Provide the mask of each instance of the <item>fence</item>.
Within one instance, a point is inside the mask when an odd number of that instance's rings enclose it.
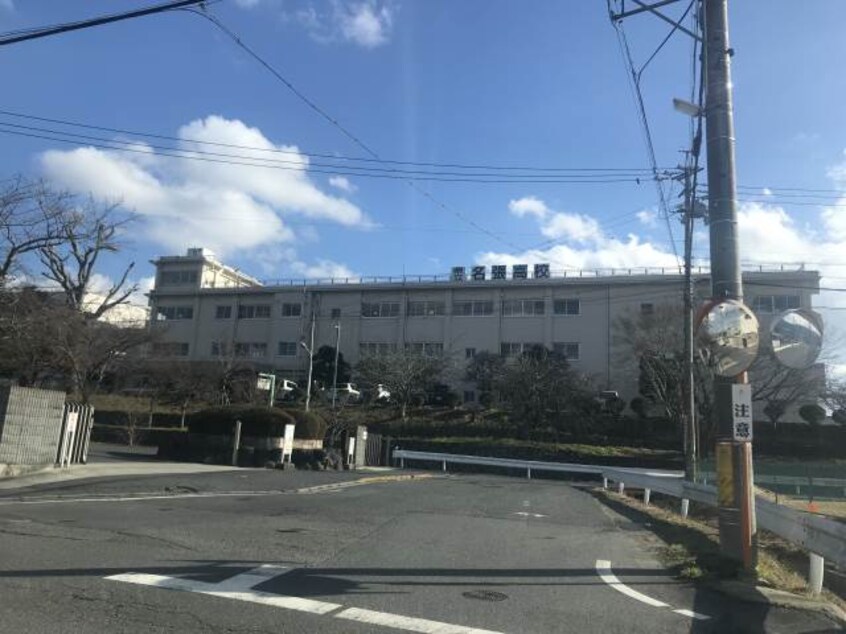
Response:
[[[712,486],[685,481],[680,472],[612,468],[596,465],[557,463],[423,452],[395,450],[392,458],[403,468],[409,460],[440,463],[444,472],[450,464],[480,465],[523,470],[530,479],[533,472],[567,472],[600,476],[606,489],[611,481],[617,483],[618,492],[623,493],[626,486],[643,489],[644,503],[649,504],[652,491],[680,499],[682,516],[687,516],[690,500],[712,507],[717,505],[716,489]],[[819,594],[822,588],[825,558],[840,567],[846,568],[846,524],[823,517],[782,506],[757,496],[756,501],[757,520],[759,526],[808,551],[810,556],[809,588],[813,594]]]
[[[68,402],[65,406],[61,432],[56,460],[56,464],[61,467],[67,466],[71,464],[83,464],[87,462],[87,457],[93,424],[94,409],[90,405]]]

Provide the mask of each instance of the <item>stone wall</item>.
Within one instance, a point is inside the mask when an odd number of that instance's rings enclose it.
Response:
[[[55,464],[63,421],[65,395],[63,391],[46,390],[6,385],[0,387],[0,463],[23,465]]]

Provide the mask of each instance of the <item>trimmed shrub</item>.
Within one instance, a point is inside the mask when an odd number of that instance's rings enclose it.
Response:
[[[285,413],[291,417],[296,423],[296,427],[295,434],[297,438],[323,440],[326,434],[327,424],[323,417],[313,412],[306,412],[303,410],[286,410]]]
[[[820,406],[816,404],[807,404],[800,407],[799,412],[800,417],[812,426],[816,426],[820,424],[824,421],[826,414],[824,409]]]
[[[222,435],[232,435],[236,421],[240,420],[242,424],[241,433],[242,437],[246,436],[259,437],[279,437],[284,436],[285,424],[295,424],[295,419],[287,412],[278,409],[264,408],[246,405],[236,406],[212,408],[193,413],[188,420],[188,428],[191,434]]]

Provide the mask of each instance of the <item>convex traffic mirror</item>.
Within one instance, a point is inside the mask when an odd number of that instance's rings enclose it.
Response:
[[[747,370],[757,356],[759,344],[759,328],[757,319],[752,311],[740,302],[735,300],[726,300],[711,306],[702,318],[697,329],[697,338],[700,352],[707,365],[718,375],[728,377],[735,376]]]
[[[773,353],[779,363],[789,368],[798,369],[805,369],[814,364],[822,348],[823,336],[823,326],[822,319],[815,313],[806,309],[797,309],[787,311],[778,316],[770,325],[770,330]]]

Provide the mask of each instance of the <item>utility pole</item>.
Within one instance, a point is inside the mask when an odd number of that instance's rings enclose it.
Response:
[[[704,0],[704,49],[705,55],[707,172],[708,180],[712,298],[715,302],[731,299],[742,301],[743,295],[737,227],[735,165],[735,143],[733,121],[730,58],[733,52],[729,45],[727,0]],[[744,371],[737,377],[714,377],[714,412],[717,429],[716,454],[717,464],[720,542],[723,554],[742,563],[747,572],[754,572],[757,562],[757,542],[754,499],[752,487],[752,457],[751,442],[733,440],[733,384],[749,382]]]
[[[309,356],[308,376],[306,392],[305,411],[309,412],[310,405],[312,386],[314,348],[315,326],[315,314],[313,309],[311,313],[310,336],[310,343],[307,347],[303,341],[301,344],[306,350]]]
[[[339,358],[339,350],[341,331],[341,325],[339,321],[335,326],[336,332],[336,341],[334,363],[333,382],[332,405],[332,409],[334,410],[336,405],[337,391],[338,368]]]
[[[694,383],[693,300],[692,260],[692,241],[696,200],[695,193],[692,189],[692,168],[685,166],[684,173],[684,328],[684,362],[683,395],[685,418],[684,436],[685,440],[685,480],[696,481],[698,461],[698,436],[696,419]]]

